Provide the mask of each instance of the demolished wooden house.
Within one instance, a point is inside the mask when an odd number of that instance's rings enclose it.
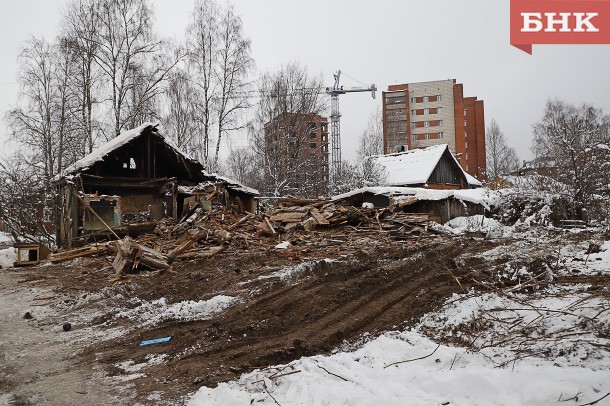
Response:
[[[194,205],[219,204],[236,205],[243,211],[255,212],[257,191],[226,178],[206,173],[201,163],[182,152],[168,139],[162,135],[154,124],[147,123],[123,133],[67,168],[54,182],[58,190],[58,205],[61,209],[57,221],[57,246],[71,247],[83,241],[82,237],[111,231],[115,236],[127,233],[129,227],[139,227],[133,223],[142,224],[163,218],[178,218]]]

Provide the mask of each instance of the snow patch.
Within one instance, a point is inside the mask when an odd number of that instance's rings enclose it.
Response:
[[[17,260],[17,256],[14,248],[10,247],[11,248],[0,249],[0,268],[9,268],[13,267],[13,263]]]
[[[236,381],[220,384],[215,388],[202,387],[187,401],[189,406],[210,405],[226,406],[252,404],[269,405],[278,404],[305,405],[486,405],[492,406],[517,405],[538,405],[563,404],[556,399],[581,393],[579,399],[583,402],[595,400],[610,391],[610,373],[606,370],[595,370],[581,366],[555,366],[551,360],[524,364],[514,368],[494,368],[494,364],[487,356],[460,348],[440,346],[416,331],[390,332],[368,343],[354,352],[342,352],[329,356],[305,357],[286,366],[272,371],[257,371],[243,375]],[[280,373],[296,372],[276,379],[268,378],[274,373]],[[389,365],[407,359],[415,361]]]
[[[194,301],[183,301],[168,305],[166,299],[162,298],[148,302],[143,302],[142,305],[130,310],[124,311],[117,314],[117,318],[124,317],[140,321],[145,325],[154,325],[169,320],[179,320],[184,321],[205,320],[220,312],[239,301],[236,297],[222,295],[218,295],[208,300]]]

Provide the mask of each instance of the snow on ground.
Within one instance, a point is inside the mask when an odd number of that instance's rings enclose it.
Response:
[[[244,375],[237,381],[222,383],[215,389],[203,387],[189,400],[188,405],[233,405],[256,404],[264,405],[277,404],[304,405],[451,405],[457,406],[492,405],[541,405],[565,404],[557,400],[579,395],[580,401],[592,401],[610,392],[610,372],[577,366],[555,366],[552,361],[523,362],[515,368],[497,368],[488,357],[465,349],[436,344],[416,331],[401,332],[390,332],[370,342],[354,352],[340,352],[330,356],[305,357],[290,364],[287,368],[271,371],[257,371]],[[272,372],[277,375],[296,372],[276,379],[270,379]],[[406,360],[415,360],[394,365],[389,364]]]
[[[13,242],[12,236],[10,234],[2,232],[0,232],[0,245],[3,244],[12,244]]]
[[[4,268],[4,269],[12,267],[17,258],[14,248],[12,247],[13,241],[12,237],[9,233],[0,232],[0,268]]]
[[[461,217],[454,218],[440,227],[454,234],[462,234],[467,231],[476,231],[484,233],[489,237],[497,238],[510,236],[513,232],[512,227],[505,226],[496,220],[479,215],[473,215],[475,216]]]
[[[280,279],[281,281],[285,281],[301,275],[304,273],[314,270],[321,266],[334,262],[335,260],[330,259],[326,258],[326,259],[303,262],[293,266],[285,267],[279,270],[268,275],[263,275],[258,277],[257,280],[268,279]]]
[[[13,263],[17,260],[16,254],[14,248],[10,247],[11,248],[0,249],[0,268],[6,269],[7,268],[13,267]]]
[[[492,293],[469,292],[452,296],[439,311],[427,315],[411,331],[389,332],[372,340],[363,337],[361,347],[337,349],[331,356],[304,357],[289,364],[243,374],[238,380],[220,384],[215,388],[202,387],[188,401],[189,406],[258,404],[265,405],[446,405],[461,406],[484,405],[496,406],[519,405],[580,405],[595,401],[609,394],[596,405],[610,405],[610,289],[607,285],[561,284],[530,288],[527,294],[518,282],[530,280],[532,276],[526,267],[505,270],[517,285]],[[478,216],[453,220],[445,227],[458,233],[475,230],[506,239],[507,243],[481,253],[488,261],[509,256],[513,260],[534,255],[557,255],[558,259],[554,276],[579,274],[593,276],[610,274],[610,241],[591,242],[591,238],[567,240],[555,229],[505,227],[496,221]]]
[[[238,301],[238,298],[224,295],[218,295],[208,300],[194,301],[183,301],[168,305],[165,298],[161,298],[153,301],[144,302],[139,306],[133,309],[124,311],[117,314],[117,318],[124,317],[141,321],[145,325],[154,325],[169,320],[193,321],[194,320],[205,320],[227,308]]]
[[[477,294],[473,296],[454,295],[440,312],[429,315],[422,322],[419,329],[436,338],[453,341],[476,351],[490,359],[495,366],[506,367],[519,364],[521,360],[534,356],[552,359],[556,366],[585,367],[595,370],[610,370],[610,291],[607,287],[603,290],[592,290],[591,285],[563,286],[559,285],[533,294],[513,293],[505,290],[501,295],[497,293]]]

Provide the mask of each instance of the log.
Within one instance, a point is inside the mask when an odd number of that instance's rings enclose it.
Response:
[[[208,259],[226,250],[226,246],[224,244],[223,246],[211,247],[201,250],[185,252],[177,256],[177,259],[182,260],[186,260],[200,258],[204,258]]]
[[[253,215],[249,213],[238,221],[229,227],[228,228],[227,230],[230,231],[234,230],[236,228],[242,224],[246,221],[253,216]]]
[[[188,249],[188,248],[202,237],[202,233],[201,230],[197,230],[194,235],[193,235],[181,244],[179,245],[167,254],[167,258],[170,263],[180,254]]]
[[[170,268],[170,264],[164,260],[145,255],[143,255],[143,256],[139,258],[139,262],[151,268],[160,270],[164,270]]]
[[[125,237],[125,239],[116,242],[117,254],[113,262],[113,267],[117,275],[121,275],[132,269],[136,260],[142,253],[138,245],[133,243],[133,240],[129,237]]]

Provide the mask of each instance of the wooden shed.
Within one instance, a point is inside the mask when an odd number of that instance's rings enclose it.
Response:
[[[376,156],[371,158],[385,170],[387,178],[385,183],[387,186],[424,187],[432,189],[464,189],[481,187],[482,183],[466,172],[462,168],[450,150],[448,144],[442,144],[420,149],[415,149],[398,153]]]

